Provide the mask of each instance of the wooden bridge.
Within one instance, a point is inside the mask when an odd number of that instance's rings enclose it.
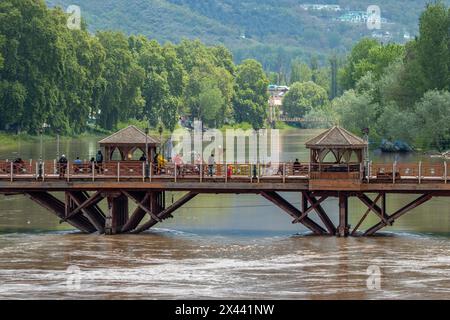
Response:
[[[159,168],[152,163],[149,171],[142,162],[109,162],[101,165],[89,164],[78,165],[70,164],[64,168],[53,162],[39,163],[32,161],[20,166],[5,161],[0,163],[0,194],[9,195],[22,194],[57,215],[61,222],[66,222],[86,233],[116,234],[121,233],[140,233],[171,217],[175,211],[199,194],[259,194],[293,217],[293,223],[301,223],[317,235],[372,235],[385,226],[389,226],[406,213],[435,197],[450,197],[450,177],[446,164],[370,164],[367,170],[358,164],[336,165],[323,165],[319,172],[316,164],[301,164],[285,163],[273,165],[252,164],[215,165],[214,175],[209,177],[209,167],[201,164],[177,166],[172,164]],[[417,194],[417,198],[392,214],[386,211],[386,196],[393,193]],[[361,213],[361,221],[351,230],[348,221],[348,201],[349,197],[356,197],[367,206],[367,211]],[[321,204],[327,199],[332,197],[339,198],[339,225],[335,226]],[[296,208],[279,194],[284,192],[297,193],[302,197],[302,208]],[[379,217],[380,222],[365,231],[358,229],[371,212]],[[186,192],[181,198],[170,206],[166,206],[165,191]],[[109,204],[106,212],[102,211],[99,205],[104,200]],[[311,216],[316,213],[322,223],[315,223]],[[129,202],[135,204],[136,210],[129,212]],[[61,168],[65,171],[63,178],[59,175]]]
[[[382,228],[390,226],[403,215],[436,197],[450,197],[450,175],[446,161],[438,164],[424,163],[374,163],[362,160],[368,143],[341,128],[335,127],[307,142],[306,146],[311,149],[310,163],[244,164],[215,164],[213,170],[203,163],[182,165],[168,164],[163,165],[136,161],[109,161],[102,163],[89,162],[80,164],[70,162],[64,166],[52,161],[39,162],[31,160],[26,162],[0,161],[0,195],[24,195],[55,214],[59,219],[86,233],[114,234],[127,233],[140,233],[173,216],[174,212],[199,194],[255,194],[260,195],[293,217],[293,223],[301,223],[315,234],[320,235],[340,236],[373,235]],[[388,194],[416,194],[416,199],[394,212],[388,212],[386,204]],[[367,207],[356,226],[349,226],[349,200],[352,196],[358,199]],[[329,198],[338,198],[338,226],[334,224],[322,205]],[[297,208],[286,200],[280,193],[297,193],[301,199],[301,206]],[[166,191],[178,191],[184,195],[168,207],[165,200]],[[365,230],[361,230],[362,224],[370,213],[377,215],[379,222]],[[107,201],[107,210],[102,210],[101,201]],[[326,163],[327,155],[333,155],[334,161]],[[131,213],[129,203],[134,203],[135,208]]]

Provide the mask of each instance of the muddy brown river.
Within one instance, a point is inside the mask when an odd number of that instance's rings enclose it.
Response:
[[[22,196],[0,197],[0,299],[183,299],[330,299],[418,299],[450,299],[450,198],[436,198],[399,219],[394,225],[373,238],[336,238],[311,236],[302,226],[290,224],[293,219],[261,197],[254,195],[200,195],[177,212],[174,218],[141,235],[123,235],[111,237],[79,234],[68,225],[60,223],[56,217]],[[282,133],[283,161],[298,158],[305,161],[309,158],[303,143],[318,132],[313,130],[291,130]],[[79,156],[87,159],[95,153],[97,138],[86,138],[73,141],[63,141],[60,149],[70,157]],[[13,158],[19,155],[25,159],[38,158],[39,144],[18,143],[14,148],[0,149],[0,159]],[[395,158],[400,162],[411,162],[429,159],[416,155],[384,155],[372,151],[374,161],[390,161]],[[388,195],[388,209],[391,213],[413,199],[409,195]],[[366,210],[365,206],[353,198],[350,203],[350,224],[355,225]],[[337,201],[332,199],[324,202],[325,209],[330,212],[333,222],[337,224]],[[48,141],[44,143],[45,159],[56,155],[56,142]],[[300,198],[297,193],[282,194],[293,203],[299,205]],[[374,214],[363,224],[366,228],[378,222]],[[170,202],[180,195],[170,194],[165,198]]]

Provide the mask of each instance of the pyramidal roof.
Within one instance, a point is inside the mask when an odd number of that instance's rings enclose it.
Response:
[[[361,138],[338,126],[335,126],[306,142],[306,147],[311,148],[333,148],[337,147],[344,148],[363,148],[367,146],[367,142]]]
[[[146,144],[146,135],[143,131],[132,125],[131,125],[99,141],[99,144]],[[147,144],[159,144],[160,140],[156,137],[147,135]]]

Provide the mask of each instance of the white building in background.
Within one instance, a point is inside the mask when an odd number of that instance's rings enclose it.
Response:
[[[307,11],[311,10],[312,11],[330,11],[337,12],[341,11],[341,9],[340,5],[319,4],[318,4],[304,4],[300,5],[300,8]]]

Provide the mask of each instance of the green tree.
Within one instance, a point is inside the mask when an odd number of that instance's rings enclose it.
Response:
[[[379,112],[379,105],[371,102],[372,98],[367,94],[359,94],[353,90],[347,90],[342,96],[337,98],[332,101],[332,107],[339,115],[339,121],[340,125],[357,134],[360,134],[362,129],[366,128],[370,128],[372,137],[377,137],[376,129],[376,125]]]
[[[353,47],[346,64],[341,73],[341,77],[340,81],[344,89],[349,89],[354,88],[359,79],[360,79],[369,71],[373,73],[376,79],[379,79],[382,75],[386,67],[404,54],[404,47],[396,44],[381,45],[376,40],[370,39],[363,39]]]
[[[296,82],[307,82],[312,80],[312,76],[313,74],[311,68],[305,63],[304,63],[299,60],[293,60],[291,64],[291,69],[290,84],[292,84]]]
[[[307,82],[301,83],[298,82],[291,85],[290,89],[283,99],[283,110],[285,114],[291,117],[303,117],[312,110],[317,109],[323,106],[327,103],[328,99],[327,92],[323,88],[311,81]]]
[[[100,32],[96,35],[105,49],[106,55],[104,77],[106,81],[106,87],[100,99],[98,121],[102,128],[109,129],[114,129],[119,121],[126,120],[141,113],[145,102],[141,94],[141,87],[143,83],[145,75],[145,70],[138,65],[136,57],[131,51],[128,40],[123,33],[116,32]]]
[[[449,9],[441,2],[427,5],[426,9],[422,14],[420,18],[420,35],[417,40],[416,46],[417,50],[417,58],[425,78],[425,90],[432,90],[434,89],[441,90],[445,88],[450,90],[450,16]]]
[[[428,91],[420,101],[415,105],[416,123],[409,129],[416,131],[416,135],[419,145],[434,148],[440,151],[444,151],[450,148],[450,92],[433,90],[434,91]]]
[[[261,64],[255,60],[245,60],[242,64],[238,66],[235,84],[235,90],[234,103],[233,103],[235,119],[238,122],[246,122],[251,123],[254,128],[259,128],[263,127],[266,117],[268,106],[268,89],[269,82],[264,72]]]

